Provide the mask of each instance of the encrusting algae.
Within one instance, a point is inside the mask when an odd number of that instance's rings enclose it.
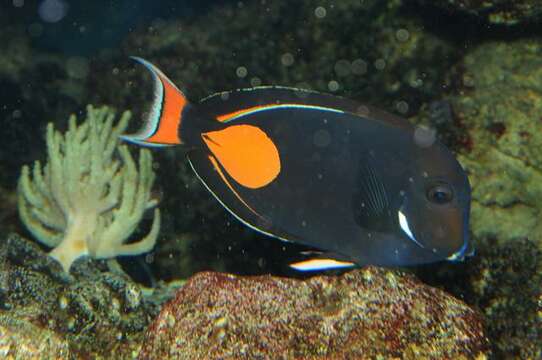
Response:
[[[23,166],[18,187],[18,204],[21,220],[38,241],[54,249],[49,253],[68,272],[73,262],[80,257],[87,255],[97,259],[111,258],[121,255],[133,255],[149,252],[154,246],[160,229],[160,212],[156,207],[151,229],[146,237],[135,243],[124,243],[137,227],[145,211],[156,206],[156,201],[150,198],[155,175],[152,169],[152,156],[146,149],[139,152],[139,170],[127,148],[119,145],[118,137],[126,128],[131,115],[128,111],[124,112],[118,124],[113,127],[115,112],[107,107],[97,108],[87,106],[87,119],[78,126],[74,114],[70,118],[68,131],[63,135],[55,130],[52,123],[48,123],[46,138],[48,157],[44,167],[37,160],[33,167]]]

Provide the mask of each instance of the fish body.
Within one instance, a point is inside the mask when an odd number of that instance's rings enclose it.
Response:
[[[462,259],[470,250],[468,238],[468,224],[470,205],[470,188],[466,174],[449,150],[425,130],[413,127],[405,120],[350,100],[310,91],[279,87],[259,87],[215,94],[192,105],[163,73],[144,59],[135,58],[150,70],[155,79],[155,96],[153,108],[144,128],[137,134],[123,137],[128,141],[150,146],[182,145],[188,148],[188,161],[200,180],[225,208],[246,225],[260,232],[282,240],[304,244],[322,251],[317,268],[342,267],[346,264],[407,265]],[[298,269],[305,270],[305,261]]]

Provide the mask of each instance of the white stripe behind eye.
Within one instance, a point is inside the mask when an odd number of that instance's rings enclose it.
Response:
[[[408,237],[411,240],[421,247],[424,248],[424,246],[416,240],[409,226],[408,220],[406,216],[403,214],[401,210],[398,211],[398,216],[399,224],[401,228],[405,233]]]

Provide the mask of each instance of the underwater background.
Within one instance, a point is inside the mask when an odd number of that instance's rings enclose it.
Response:
[[[0,358],[77,358],[294,359],[453,358],[542,359],[542,3],[537,0],[370,0],[134,1],[4,0],[0,2],[0,252]],[[81,122],[87,115],[87,105],[106,106],[114,112],[132,111],[129,129],[136,130],[149,106],[152,95],[151,77],[128,57],[139,56],[159,66],[193,102],[216,92],[265,85],[291,86],[335,94],[383,109],[431,129],[454,153],[467,172],[472,188],[470,236],[477,253],[464,261],[397,269],[370,267],[350,271],[300,274],[287,267],[305,247],[271,239],[242,225],[209,194],[189,168],[183,152],[173,148],[152,150],[155,179],[151,197],[157,201],[161,216],[160,232],[152,252],[110,261],[85,257],[76,261],[68,274],[46,254],[51,249],[36,240],[20,220],[17,189],[22,167],[37,160],[47,163],[45,134],[48,122],[64,133],[71,113]],[[130,241],[144,237],[153,225],[153,211],[147,211]]]

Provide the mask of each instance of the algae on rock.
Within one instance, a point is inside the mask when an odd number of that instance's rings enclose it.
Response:
[[[471,226],[474,236],[495,238],[501,243],[527,237],[535,240],[542,248],[542,142],[542,47],[538,41],[524,40],[513,43],[493,42],[486,43],[467,55],[461,67],[463,87],[460,93],[450,98],[456,116],[460,118],[470,137],[471,149],[460,154],[459,159],[468,172],[473,190],[472,195]]]
[[[464,12],[475,15],[484,19],[491,23],[495,24],[512,25],[523,23],[534,22],[542,19],[542,3],[538,0],[418,0],[421,2],[451,10]]]

